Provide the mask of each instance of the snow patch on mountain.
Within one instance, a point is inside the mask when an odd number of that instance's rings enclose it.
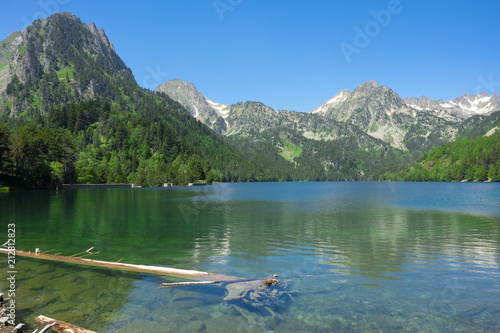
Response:
[[[323,104],[311,111],[311,113],[324,113],[330,109],[335,107],[345,101],[351,96],[351,92],[349,90],[345,89],[339,93],[325,103]]]
[[[470,95],[466,94],[454,99],[450,101],[446,101],[440,100],[436,101],[423,96],[419,98],[405,98],[404,100],[407,105],[415,109],[420,110],[434,111],[441,117],[445,117],[448,115],[456,115],[463,119],[467,118],[474,115],[486,115],[496,111],[500,110],[500,97],[495,93],[490,96],[486,92],[479,95]]]
[[[195,110],[195,112],[193,116],[196,118],[199,116],[199,111],[197,107],[193,104],[192,106]]]
[[[230,107],[231,106],[220,103],[215,102],[205,97],[206,102],[216,111],[218,115],[223,116],[221,117],[226,118],[229,116],[230,112]]]
[[[454,100],[450,101],[450,104],[455,105],[459,107],[463,110],[471,114],[486,114],[495,111],[500,110],[500,104],[498,99],[498,95],[495,94],[491,96],[485,93],[479,95],[464,95]]]

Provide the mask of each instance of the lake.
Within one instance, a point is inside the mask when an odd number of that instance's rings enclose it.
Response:
[[[69,255],[84,251],[93,245],[98,253],[90,258],[136,264],[155,265],[198,270],[246,278],[265,278],[278,273],[279,286],[254,288],[234,298],[235,284],[158,288],[162,282],[174,282],[182,279],[102,269],[17,257],[16,294],[17,322],[24,322],[35,328],[33,318],[41,314],[101,332],[450,332],[500,332],[500,184],[452,183],[308,182],[302,183],[242,183],[195,187],[127,189],[87,189],[55,191],[25,191],[0,193],[1,242],[7,241],[7,224],[16,223],[16,248]],[[7,256],[1,254],[0,289],[7,290]]]

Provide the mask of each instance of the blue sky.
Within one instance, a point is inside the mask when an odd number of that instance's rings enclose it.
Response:
[[[74,13],[85,23],[95,22],[98,28],[103,28],[120,56],[132,70],[139,85],[153,89],[159,84],[174,78],[192,81],[201,92],[214,101],[230,104],[240,101],[260,101],[276,109],[308,111],[323,103],[345,88],[352,90],[365,81],[374,80],[393,89],[402,97],[418,97],[424,95],[431,98],[449,100],[466,93],[500,93],[500,2],[482,0],[468,1],[388,0],[355,1],[339,0],[304,1],[290,0],[164,0],[160,1],[50,0],[20,0],[3,3],[0,15],[0,41],[12,32],[20,30],[37,18],[46,17],[57,11],[68,11]]]

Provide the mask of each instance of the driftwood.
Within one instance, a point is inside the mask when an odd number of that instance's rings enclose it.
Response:
[[[279,281],[273,278],[269,278],[263,281],[263,285],[268,286],[268,287],[271,286],[278,285],[279,283]]]
[[[236,278],[232,280],[216,281],[199,281],[191,282],[193,281],[185,282],[162,283],[159,288],[164,288],[184,286],[199,285],[217,284],[222,283],[226,284],[226,285],[235,283],[239,283],[250,282],[254,283],[257,281],[263,281],[260,287],[264,286],[268,287],[278,285],[279,281],[273,278],[265,278],[267,279],[255,278],[246,279],[240,278]],[[275,274],[274,277],[278,277]]]
[[[221,281],[191,281],[189,282],[182,282],[166,283],[162,283],[160,288],[164,288],[180,286],[198,285],[217,284],[223,282]]]
[[[56,332],[67,333],[95,333],[97,332],[93,331],[76,326],[65,322],[54,319],[41,315],[37,317],[34,320],[43,325],[53,325],[49,328],[56,331]]]
[[[79,253],[71,255],[71,257],[75,257],[85,253],[94,254],[91,252],[94,248],[92,245],[92,247],[85,251],[83,251]],[[99,253],[98,251],[97,253]]]
[[[81,258],[91,255],[99,254],[101,252],[99,251],[95,252],[91,252],[84,255],[78,256]]]
[[[55,322],[52,323],[47,325],[38,333],[43,333],[48,331],[51,327],[55,325]]]
[[[25,325],[24,323],[20,323],[14,327],[14,332],[22,332],[22,330]]]
[[[15,252],[16,256],[21,256],[52,261],[76,264],[113,269],[136,272],[153,274],[184,278],[192,280],[204,280],[208,279],[218,281],[236,280],[239,278],[224,275],[192,270],[186,270],[167,267],[142,265],[129,264],[118,262],[113,262],[98,260],[94,260],[86,258],[78,257],[55,255],[43,253],[35,253],[26,251],[16,250]],[[4,248],[0,248],[0,253],[8,254],[8,250]]]

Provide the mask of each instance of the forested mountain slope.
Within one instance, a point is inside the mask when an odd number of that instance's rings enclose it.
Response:
[[[130,71],[116,53],[103,30],[97,30],[94,24],[86,25],[72,14],[62,13],[36,21],[24,31],[12,34],[7,40],[0,43],[2,56],[0,66],[4,72],[8,71],[8,81],[0,95],[2,101],[0,119],[3,122],[0,149],[2,179],[8,179],[15,175],[29,187],[45,187],[63,182],[98,183],[131,182],[152,186],[167,182],[181,184],[202,179],[226,181],[236,180],[251,180],[254,174],[264,175],[263,165],[252,161],[202,123],[193,118],[181,105],[163,93],[153,93],[138,86]]]
[[[46,19],[38,20],[21,32],[16,32],[0,43],[0,183],[31,188],[53,187],[63,183],[133,183],[155,187],[166,182],[182,185],[199,180],[218,181],[262,181],[373,180],[388,172],[396,172],[408,166],[418,157],[431,148],[451,141],[491,134],[500,126],[498,114],[480,115],[465,119],[451,114],[443,117],[431,110],[410,107],[393,91],[374,82],[364,83],[352,92],[345,90],[311,112],[277,111],[259,102],[243,102],[227,105],[211,101],[195,89],[194,85],[180,80],[169,81],[154,92],[139,87],[131,71],[117,54],[102,28],[98,30],[94,23],[84,24],[71,13],[57,13]],[[476,107],[485,103],[486,96],[470,96],[456,105]]]
[[[411,167],[402,171],[384,174],[380,179],[384,180],[407,181],[474,181],[478,182],[491,181],[496,182],[500,181],[500,135],[496,135],[489,137],[480,137],[447,144],[443,146],[434,148],[427,153]]]

